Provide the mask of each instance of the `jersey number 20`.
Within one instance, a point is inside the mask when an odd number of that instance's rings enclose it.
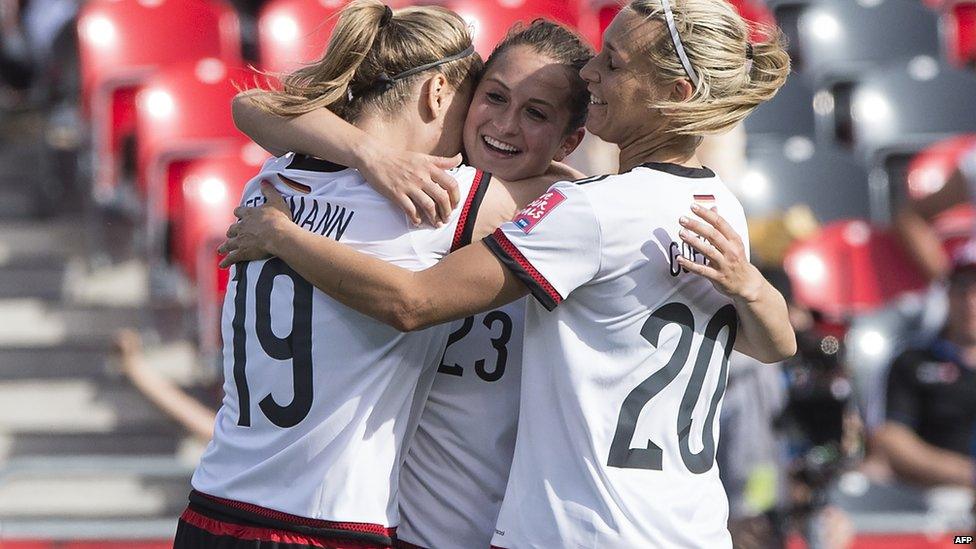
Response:
[[[715,458],[714,420],[718,405],[725,391],[729,358],[736,337],[737,319],[735,308],[727,304],[711,318],[706,327],[703,341],[698,351],[688,385],[681,399],[676,428],[682,461],[691,473],[701,474],[711,469]],[[656,348],[664,326],[677,323],[681,330],[677,347],[665,366],[658,370],[629,393],[623,402],[614,436],[611,443],[607,465],[612,467],[662,470],[662,448],[648,439],[646,448],[630,448],[631,442],[635,432],[639,415],[650,400],[674,380],[685,366],[691,351],[694,329],[694,317],[690,308],[682,303],[673,302],[665,305],[656,310],[644,324],[640,334]],[[718,336],[723,328],[728,328],[718,385],[713,393],[702,429],[703,449],[695,454],[690,447],[690,433],[692,426],[692,413],[701,393]]]
[[[269,357],[279,360],[291,360],[294,395],[291,403],[284,406],[278,404],[270,393],[263,397],[259,404],[262,411],[271,422],[280,427],[287,428],[295,426],[307,416],[311,408],[313,384],[311,328],[312,320],[312,285],[278,258],[271,258],[264,264],[259,274],[255,289],[255,329],[260,346]],[[237,264],[234,280],[237,284],[235,298],[235,311],[232,324],[234,361],[233,374],[239,398],[240,407],[238,425],[247,427],[251,426],[250,394],[246,374],[246,339],[245,328],[248,263]],[[279,275],[290,277],[294,287],[292,329],[287,337],[281,338],[274,334],[271,325],[271,295],[275,279]]]

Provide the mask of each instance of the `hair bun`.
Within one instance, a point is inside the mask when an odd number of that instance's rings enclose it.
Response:
[[[382,28],[386,26],[392,19],[394,14],[392,9],[388,5],[384,5],[384,12],[379,22],[379,27]]]

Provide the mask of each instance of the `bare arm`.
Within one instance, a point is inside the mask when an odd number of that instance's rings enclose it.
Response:
[[[899,476],[907,480],[929,486],[943,485],[972,486],[974,479],[974,462],[972,458],[933,446],[923,440],[907,426],[897,422],[888,421],[875,433],[875,439],[879,446],[887,457],[891,466]]]
[[[279,117],[260,108],[253,99],[268,92],[260,90],[250,90],[239,93],[233,100],[232,109],[235,126],[272,154],[279,155],[292,151],[325,159],[358,169],[372,186],[406,212],[417,225],[422,217],[430,223],[446,222],[460,198],[456,182],[445,171],[460,163],[460,154],[450,159],[402,150],[393,150],[379,145],[372,136],[342,119],[327,109],[319,109],[293,117]]]
[[[316,287],[347,306],[403,331],[412,331],[496,308],[528,294],[528,289],[481,242],[468,246],[450,255],[436,265],[423,271],[413,272],[356,251],[335,241],[304,230],[292,222],[286,206],[280,196],[266,185],[262,187],[270,207],[238,208],[234,213],[244,221],[260,218],[259,222],[247,225],[259,228],[261,234],[251,234],[241,229],[242,224],[231,225],[227,237],[236,238],[241,248],[260,249],[280,258]],[[232,250],[221,264],[228,265],[240,260]]]
[[[793,356],[797,349],[795,334],[789,320],[789,312],[784,298],[746,258],[745,249],[740,237],[724,219],[713,209],[709,210],[696,205],[691,206],[695,213],[708,223],[696,221],[689,218],[682,218],[681,239],[708,258],[709,264],[704,266],[679,256],[678,262],[685,269],[709,279],[718,290],[732,298],[739,318],[739,326],[734,349],[765,363],[777,362]]]
[[[939,191],[918,200],[908,201],[897,213],[894,225],[896,231],[909,252],[930,280],[940,280],[948,274],[950,263],[939,238],[933,229],[931,223],[934,217],[956,205],[966,202],[969,198],[965,177],[957,170]]]

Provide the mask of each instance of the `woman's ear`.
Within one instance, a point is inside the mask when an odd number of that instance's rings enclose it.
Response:
[[[425,102],[431,119],[435,119],[444,115],[450,104],[449,99],[451,88],[448,84],[446,77],[442,74],[438,73],[431,77],[427,82],[425,88]]]
[[[579,145],[582,141],[585,135],[585,129],[581,127],[570,133],[565,137],[553,159],[555,162],[560,162],[572,153]]]
[[[674,82],[671,91],[671,95],[669,99],[676,102],[683,102],[689,100],[693,95],[695,90],[690,81],[686,78],[680,78]]]

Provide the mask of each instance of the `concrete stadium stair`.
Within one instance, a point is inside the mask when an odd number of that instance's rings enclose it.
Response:
[[[0,115],[0,547],[6,540],[137,539],[170,539],[189,490],[189,478],[203,447],[144,398],[121,373],[114,337],[120,328],[135,329],[147,342],[147,363],[181,384],[199,385],[201,370],[194,351],[195,319],[192,307],[184,302],[155,302],[147,296],[148,271],[133,242],[137,231],[95,211],[78,191],[64,190],[65,204],[50,209],[37,204],[51,195],[37,179],[51,174],[35,168],[43,160],[38,129],[27,119],[11,122]],[[38,218],[39,211],[47,211],[52,217]]]

